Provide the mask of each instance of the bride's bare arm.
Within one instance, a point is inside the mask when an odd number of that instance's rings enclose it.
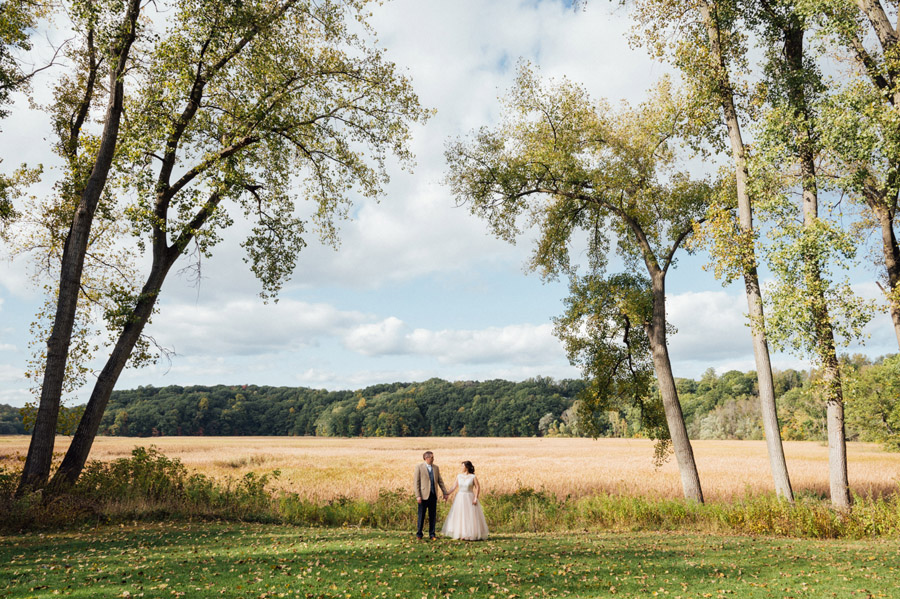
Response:
[[[478,502],[478,498],[480,494],[481,487],[477,477],[473,478],[474,489],[474,493],[473,504],[475,504]]]

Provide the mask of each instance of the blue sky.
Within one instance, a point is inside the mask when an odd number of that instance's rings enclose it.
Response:
[[[413,144],[418,163],[413,175],[396,169],[380,203],[358,201],[353,220],[343,224],[338,252],[311,241],[298,260],[296,273],[277,304],[264,304],[257,296],[260,288],[242,261],[241,222],[234,226],[212,259],[204,262],[200,287],[173,274],[164,287],[159,312],[148,332],[176,353],[170,362],[122,373],[119,389],[141,385],[250,384],[345,389],[381,382],[424,380],[433,376],[452,380],[502,378],[518,380],[533,376],[576,377],[552,331],[551,318],[561,312],[565,283],[545,283],[523,269],[531,248],[527,237],[514,246],[490,237],[484,224],[456,205],[443,184],[445,141],[497,120],[499,98],[511,84],[520,58],[538,65],[545,76],[566,76],[583,84],[595,97],[639,102],[645,90],[669,70],[627,44],[628,17],[615,3],[595,2],[584,12],[557,1],[477,0],[396,0],[376,8],[372,22],[389,57],[410,75],[423,105],[438,110],[428,123],[415,129]],[[739,286],[724,288],[701,268],[706,257],[684,257],[668,279],[670,321],[680,330],[669,344],[676,376],[698,377],[706,368],[750,370],[754,367],[749,333],[744,323],[745,301]],[[23,374],[29,350],[29,324],[41,301],[38,287],[28,281],[28,259],[0,262],[0,403],[21,405],[31,397]],[[20,102],[2,127],[4,169],[24,160],[52,166],[45,115]],[[897,351],[889,319],[880,313],[870,327],[872,337],[862,351],[874,356]],[[863,295],[876,297],[873,268],[861,268],[852,273],[854,284]],[[806,362],[792,356],[775,355],[776,367],[804,367]],[[51,169],[35,193],[47,192],[55,174]]]

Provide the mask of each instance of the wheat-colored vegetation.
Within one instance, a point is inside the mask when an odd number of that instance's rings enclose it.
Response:
[[[673,456],[659,470],[654,467],[652,442],[641,439],[518,438],[348,438],[290,437],[172,437],[144,438],[98,437],[91,458],[107,461],[128,456],[134,447],[155,445],[164,455],[181,460],[189,469],[219,479],[280,470],[281,474],[274,486],[314,501],[326,501],[342,496],[374,501],[381,489],[411,489],[412,470],[425,450],[433,450],[446,482],[452,484],[461,460],[471,460],[487,493],[510,493],[522,488],[544,490],[562,498],[568,495],[578,497],[602,492],[656,498],[681,498],[681,483]],[[706,498],[710,501],[724,501],[771,492],[772,486],[764,441],[693,441],[694,450]],[[853,492],[863,496],[880,496],[896,492],[900,483],[900,454],[884,452],[876,444],[848,443],[850,481]],[[795,492],[826,496],[828,488],[826,446],[813,442],[786,442],[785,451]],[[25,436],[0,436],[0,465],[10,468],[25,458],[29,438]],[[69,438],[57,438],[56,452],[65,452]]]

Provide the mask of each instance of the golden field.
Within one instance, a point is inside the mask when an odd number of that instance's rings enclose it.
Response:
[[[156,446],[164,455],[179,459],[190,469],[216,478],[239,477],[248,472],[282,471],[274,486],[320,501],[342,496],[375,499],[380,489],[411,489],[412,472],[425,450],[432,450],[446,483],[451,486],[462,460],[471,460],[486,492],[508,493],[525,486],[563,496],[601,492],[658,497],[682,497],[681,484],[673,455],[661,469],[654,468],[652,442],[641,439],[490,438],[441,437],[434,438],[211,437],[169,437],[147,438],[99,437],[94,446],[91,459],[110,460],[129,455],[135,445]],[[750,494],[767,493],[772,487],[764,441],[692,441],[705,497],[712,501],[727,501]],[[900,483],[900,454],[883,452],[876,444],[848,443],[849,478],[853,491],[862,495],[879,495],[896,492]],[[785,442],[785,450],[794,491],[828,494],[827,447],[815,442]],[[9,467],[24,460],[30,438],[26,436],[1,436],[0,441],[0,466]],[[55,451],[63,453],[70,439],[59,436]]]

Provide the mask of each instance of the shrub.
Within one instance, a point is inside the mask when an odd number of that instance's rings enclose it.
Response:
[[[131,458],[122,458],[109,462],[93,461],[87,464],[75,487],[75,492],[100,500],[112,500],[119,501],[138,498],[159,501],[183,497],[185,484],[189,478],[186,469],[180,460],[168,458],[152,445],[149,449],[142,447],[133,448]]]
[[[64,493],[46,497],[40,492],[17,498],[13,497],[18,474],[0,471],[0,491],[4,492],[0,503],[6,504],[0,522],[6,528],[53,527],[90,520],[106,521],[111,520],[208,517],[238,520],[271,521],[275,519],[272,495],[268,489],[268,483],[279,475],[278,471],[260,475],[252,472],[240,478],[217,481],[200,474],[190,474],[180,460],[167,458],[152,445],[149,449],[137,446],[129,457],[107,462],[93,461],[87,464],[78,482]]]

